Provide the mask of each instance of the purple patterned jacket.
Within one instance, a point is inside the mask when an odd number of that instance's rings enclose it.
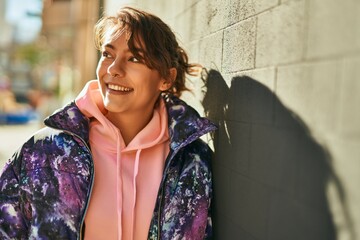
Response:
[[[94,170],[92,158],[88,143],[89,133],[89,120],[80,111],[73,102],[44,120],[47,127],[39,131],[22,146],[5,165],[0,177],[0,239],[82,239],[83,224],[94,178]],[[201,118],[196,111],[174,96],[169,95],[164,96],[169,117],[170,153],[166,160],[164,173],[150,227],[148,239],[210,239],[212,231],[210,209],[212,190],[210,163],[212,151],[199,137],[216,129],[215,125],[205,118]]]

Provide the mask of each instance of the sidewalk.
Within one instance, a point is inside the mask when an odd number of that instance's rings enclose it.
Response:
[[[0,125],[0,168],[1,170],[5,163],[20,146],[22,144],[35,132],[40,128],[40,124],[37,122],[30,122],[32,123],[21,125]]]

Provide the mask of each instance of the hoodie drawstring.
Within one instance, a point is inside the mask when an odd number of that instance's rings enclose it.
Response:
[[[117,213],[118,217],[118,225],[121,226],[122,226],[122,191],[119,190],[122,189],[122,183],[121,164],[121,149],[119,137],[118,136],[117,145],[117,154],[116,158],[117,162],[116,161],[117,171],[117,194],[117,203],[118,209]],[[122,231],[118,231],[118,240],[121,240],[122,238]],[[117,228],[120,229],[122,228]]]
[[[133,180],[133,190],[134,188],[133,195],[133,200],[132,213],[132,217],[131,221],[132,223],[132,227],[133,231],[131,233],[131,238],[129,239],[133,239],[133,236],[135,229],[134,230],[135,224],[135,214],[136,196],[137,191],[136,184],[136,179],[138,174],[139,166],[140,156],[142,149],[138,149],[136,153],[135,162],[134,161]]]

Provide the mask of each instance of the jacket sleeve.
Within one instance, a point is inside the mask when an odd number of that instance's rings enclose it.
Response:
[[[16,152],[11,159],[7,162],[2,170],[0,177],[0,239],[26,239],[27,231],[26,225],[21,210],[20,203],[19,178],[20,152]]]
[[[211,215],[212,181],[210,163],[212,152],[208,146],[201,141],[196,141],[180,154],[180,158],[175,160],[182,162],[181,167],[173,173],[170,173],[168,178],[170,185],[173,184],[173,190],[166,191],[165,196],[165,204],[163,214],[163,228],[161,239],[189,239],[194,240],[211,239],[212,232]]]

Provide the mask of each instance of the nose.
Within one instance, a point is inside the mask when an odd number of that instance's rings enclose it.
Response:
[[[112,63],[112,64],[108,66],[107,73],[112,76],[115,77],[117,77],[124,76],[125,72],[123,68],[123,64],[120,63],[122,62],[117,59],[115,59]]]

